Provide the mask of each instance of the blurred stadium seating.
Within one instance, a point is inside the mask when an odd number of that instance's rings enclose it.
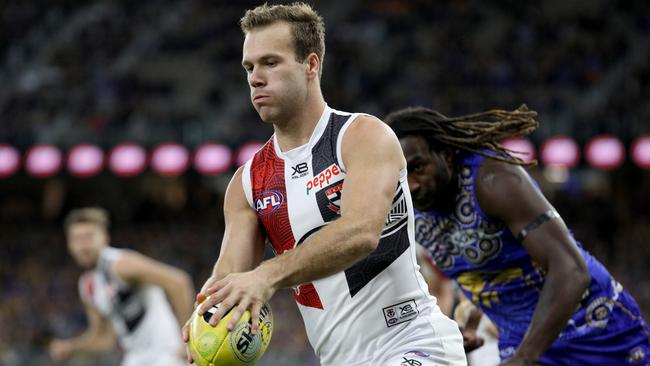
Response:
[[[650,315],[650,171],[632,162],[628,150],[637,138],[650,134],[650,7],[647,1],[549,0],[530,6],[518,1],[489,2],[476,0],[386,0],[365,2],[311,1],[327,21],[327,44],[323,84],[326,101],[336,109],[360,111],[382,116],[392,109],[421,104],[451,115],[495,108],[514,108],[522,103],[539,112],[540,127],[530,138],[537,148],[553,136],[568,135],[582,148],[597,135],[610,134],[622,141],[626,154],[621,165],[606,171],[593,168],[582,158],[573,169],[535,168],[531,171],[579,240],[604,263],[640,303],[647,320]],[[236,23],[246,8],[259,4],[251,1],[165,0],[133,1],[24,0],[3,2],[0,8],[0,143],[15,147],[22,157],[35,144],[51,144],[66,152],[78,143],[93,143],[106,152],[122,142],[133,142],[149,150],[165,142],[177,142],[191,150],[211,140],[236,150],[248,141],[265,141],[273,130],[261,123],[250,104],[245,77],[240,65],[242,35]],[[116,245],[132,248],[190,271],[198,287],[207,276],[217,256],[223,229],[221,207],[224,188],[233,170],[206,177],[193,168],[181,175],[164,177],[149,169],[131,178],[121,178],[106,169],[89,178],[74,177],[64,169],[47,178],[32,177],[23,167],[0,181],[0,365],[49,365],[44,348],[51,336],[73,336],[86,325],[76,290],[78,271],[68,257],[60,225],[63,215],[71,208],[90,204],[108,207],[114,218],[113,240]],[[277,295],[273,302],[278,329],[262,366],[317,365],[294,304],[286,291]],[[69,365],[115,365],[115,353],[96,359],[74,359]]]

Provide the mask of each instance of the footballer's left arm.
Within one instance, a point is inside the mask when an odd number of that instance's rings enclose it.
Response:
[[[536,362],[539,358],[551,345],[566,326],[590,281],[590,275],[585,262],[567,228],[562,220],[552,218],[531,230],[521,242],[533,261],[545,271],[544,285],[527,331],[515,354],[506,364],[511,365],[522,365]],[[490,159],[486,159],[479,170],[476,186],[476,192],[480,207],[489,215],[505,222],[514,236],[518,235],[523,229],[546,213],[556,211],[534,184],[523,168]]]

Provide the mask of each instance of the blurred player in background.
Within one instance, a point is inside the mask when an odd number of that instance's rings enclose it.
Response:
[[[79,266],[87,270],[79,279],[79,291],[86,311],[89,327],[81,336],[70,339],[57,339],[52,341],[49,348],[51,357],[56,361],[61,361],[75,354],[101,352],[113,349],[117,337],[124,352],[122,366],[156,365],[174,366],[185,364],[180,327],[192,310],[193,286],[188,275],[180,270],[132,251],[109,247],[109,221],[107,212],[100,208],[84,208],[70,211],[64,223],[69,251]]]
[[[499,351],[496,343],[497,331],[491,321],[464,296],[455,283],[437,268],[426,248],[418,245],[417,252],[418,264],[431,294],[436,297],[438,305],[444,314],[453,318],[458,324],[462,331],[464,348],[467,354],[468,366],[493,366],[499,363],[490,363],[491,355],[495,354],[498,360]],[[493,332],[487,330],[491,327],[495,328]]]
[[[528,134],[537,127],[536,113],[524,107],[511,112],[497,110],[454,118],[426,108],[409,108],[392,113],[385,119],[399,137],[408,163],[409,185],[416,209],[416,240],[429,250],[439,269],[456,281],[467,297],[484,311],[498,327],[500,355],[504,365],[624,365],[647,364],[650,360],[649,330],[634,299],[611,276],[603,266],[576,242],[557,213],[522,167],[523,161],[510,155],[499,143],[503,138]]]
[[[466,346],[468,366],[497,366],[500,362],[498,343],[498,332],[495,325],[490,321],[488,317],[458,290],[460,292],[459,297],[459,301],[454,310],[454,318],[463,330],[464,340],[468,331],[473,333],[473,335],[481,340],[479,347],[469,350]]]
[[[280,288],[291,288],[303,318],[310,341],[324,366],[382,365],[466,365],[461,335],[456,324],[441,313],[417,269],[412,205],[406,179],[406,162],[394,133],[375,117],[338,111],[326,106],[320,84],[325,45],[323,20],[309,5],[297,3],[292,5],[260,6],[247,12],[240,22],[245,35],[242,65],[246,71],[253,105],[264,122],[273,124],[275,135],[233,176],[225,196],[225,232],[220,255],[213,272],[198,296],[201,314],[218,302],[222,304],[210,321],[215,325],[233,305],[234,315],[229,324],[230,329],[248,308],[252,313],[253,332],[257,331],[260,307]],[[261,264],[266,236],[277,256]]]

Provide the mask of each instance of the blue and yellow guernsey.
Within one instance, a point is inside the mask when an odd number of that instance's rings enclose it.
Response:
[[[528,253],[503,222],[489,217],[480,208],[474,191],[476,175],[480,165],[485,158],[478,154],[466,154],[458,157],[460,161],[459,180],[460,189],[452,212],[416,212],[415,226],[416,240],[427,249],[438,268],[449,277],[455,280],[466,296],[484,312],[497,326],[499,333],[500,358],[507,359],[512,355],[526,333],[544,284],[545,273],[530,257]],[[544,364],[558,365],[571,364],[607,364],[646,364],[650,352],[647,327],[633,298],[615,281],[602,264],[593,257],[577,243],[591,274],[591,282],[574,314],[557,340],[540,361]]]

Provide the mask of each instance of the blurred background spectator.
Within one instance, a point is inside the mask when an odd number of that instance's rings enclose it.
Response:
[[[325,98],[333,108],[371,113],[381,117],[391,110],[409,105],[426,105],[452,116],[498,107],[512,109],[523,103],[540,113],[541,127],[530,137],[537,146],[554,135],[569,135],[581,145],[602,132],[615,135],[627,146],[650,130],[650,6],[647,1],[551,0],[530,5],[516,1],[489,2],[474,0],[390,0],[362,1],[311,1],[327,22],[327,41],[323,85]],[[49,143],[65,150],[78,143],[90,142],[106,150],[126,140],[148,147],[170,140],[192,148],[208,141],[218,141],[234,149],[251,140],[266,140],[273,131],[259,120],[250,103],[245,75],[240,65],[242,36],[237,23],[245,9],[259,4],[252,1],[165,0],[133,1],[26,0],[3,2],[0,11],[0,142],[15,146],[22,153],[36,143]],[[222,202],[224,189],[233,171],[207,178],[192,170],[178,177],[161,177],[150,171],[132,178],[119,178],[106,171],[86,180],[61,173],[46,179],[35,179],[22,171],[0,181],[0,365],[46,365],[51,362],[43,352],[50,336],[74,336],[84,327],[85,317],[75,289],[79,272],[68,257],[60,221],[69,209],[85,205],[102,205],[113,214],[113,242],[118,246],[133,248],[189,271],[198,286],[204,282],[218,254],[223,229]],[[543,166],[530,170],[576,236],[638,300],[648,320],[650,313],[650,173],[627,160],[619,168],[604,172],[582,163],[559,178]],[[262,365],[317,365],[292,298],[284,290],[272,300],[277,329]],[[109,353],[101,359],[74,359],[69,365],[115,365],[118,355]]]

